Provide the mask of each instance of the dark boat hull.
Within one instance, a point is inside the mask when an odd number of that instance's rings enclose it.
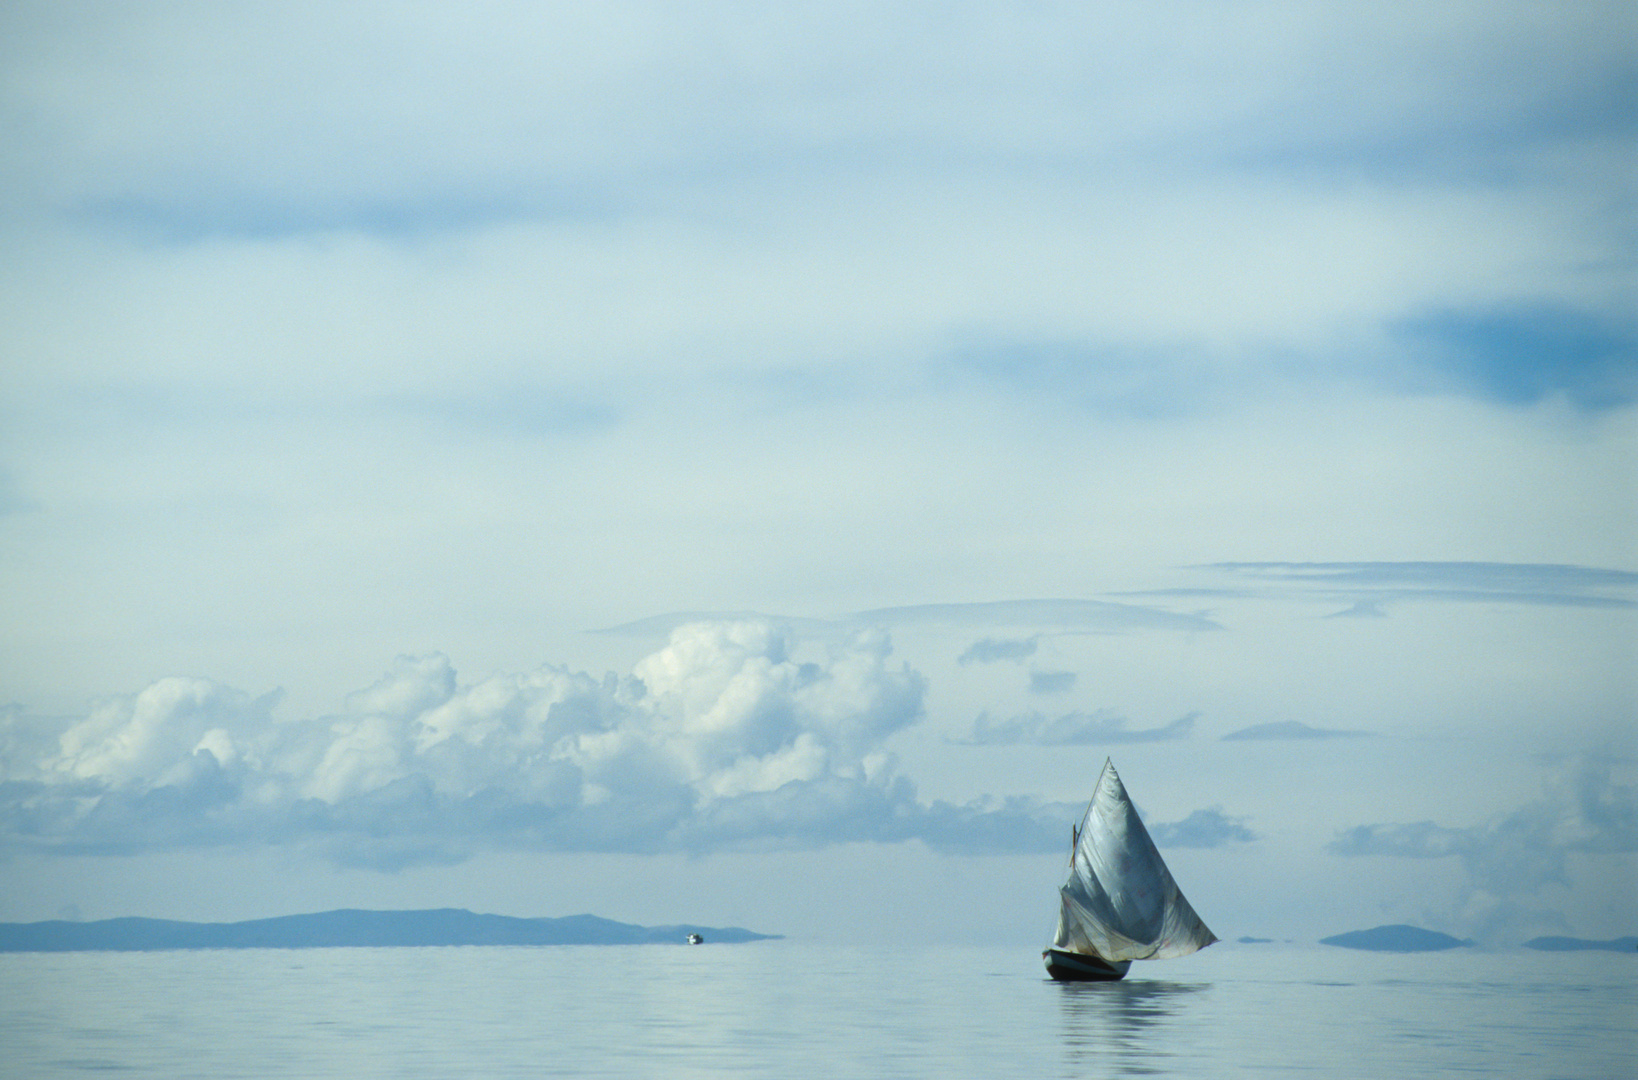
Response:
[[[1050,978],[1059,981],[1114,981],[1123,978],[1130,966],[1130,961],[1106,961],[1094,955],[1067,952],[1055,949],[1048,949],[1043,952],[1043,960]]]

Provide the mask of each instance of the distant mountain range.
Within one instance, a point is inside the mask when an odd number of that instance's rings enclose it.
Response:
[[[1525,947],[1543,951],[1577,951],[1590,950],[1630,952],[1638,951],[1638,937],[1629,936],[1606,940],[1594,940],[1555,936],[1548,936],[1533,939],[1524,943]]]
[[[215,948],[287,948],[496,945],[613,945],[685,943],[693,933],[710,943],[739,943],[780,937],[734,927],[722,928],[688,925],[646,927],[585,915],[556,918],[521,918],[473,913],[459,909],[410,911],[341,910],[230,923],[197,923],[132,917],[89,922],[53,921],[30,923],[0,923],[0,952],[137,951]]]
[[[1474,941],[1460,939],[1441,933],[1403,924],[1397,924],[1341,934],[1320,940],[1322,944],[1372,951],[1399,952],[1438,951],[1474,945]],[[1626,952],[1638,951],[1638,938],[1629,936],[1608,940],[1593,940],[1570,937],[1539,937],[1524,943],[1524,947],[1544,951],[1567,951],[1596,950]]]

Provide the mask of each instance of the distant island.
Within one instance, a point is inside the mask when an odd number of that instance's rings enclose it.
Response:
[[[1414,952],[1437,951],[1474,945],[1473,941],[1455,938],[1449,935],[1409,925],[1396,924],[1345,933],[1322,939],[1321,944],[1361,950],[1391,952]]]
[[[735,927],[719,928],[690,925],[643,927],[584,914],[559,918],[522,918],[474,913],[459,909],[410,911],[341,910],[230,923],[197,923],[133,917],[88,922],[52,921],[29,923],[0,923],[0,952],[145,951],[188,949],[456,946],[465,945],[594,945],[687,944],[693,934],[708,943],[740,943],[781,937]]]
[[[1576,951],[1591,950],[1625,952],[1631,953],[1638,950],[1638,937],[1629,936],[1606,940],[1593,940],[1559,936],[1547,936],[1533,939],[1524,943],[1524,947],[1544,951]]]

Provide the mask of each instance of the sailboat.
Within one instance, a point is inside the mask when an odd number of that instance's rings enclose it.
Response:
[[[1125,976],[1133,960],[1175,958],[1190,954],[1218,941],[1182,895],[1131,802],[1112,762],[1107,759],[1080,825],[1073,829],[1070,868],[1060,892],[1061,907],[1052,946],[1042,953],[1046,969],[1053,979],[1063,981],[1118,980]]]

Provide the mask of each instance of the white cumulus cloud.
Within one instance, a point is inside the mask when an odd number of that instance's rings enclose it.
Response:
[[[1638,851],[1638,788],[1619,774],[1631,774],[1630,758],[1585,755],[1543,773],[1543,798],[1477,825],[1453,828],[1430,822],[1362,825],[1340,832],[1327,849],[1333,854],[1352,857],[1377,856],[1417,859],[1459,858],[1466,878],[1453,910],[1435,915],[1484,941],[1519,941],[1534,934],[1563,931],[1570,923],[1555,906],[1574,885],[1571,855],[1629,855]]]
[[[0,805],[0,827],[8,844],[56,850],[129,851],[210,844],[312,842],[340,861],[381,866],[458,859],[483,846],[629,850],[920,838],[948,847],[962,844],[954,820],[984,826],[987,809],[918,803],[913,784],[898,774],[884,740],[922,717],[925,679],[907,665],[892,663],[890,639],[880,631],[862,631],[816,660],[796,660],[788,632],[764,620],[685,624],[628,675],[597,678],[550,665],[462,685],[447,656],[400,657],[376,684],[347,696],[340,713],[291,722],[274,718],[275,694],[260,699],[208,680],[166,678],[133,695],[103,703],[62,731],[51,752],[11,755]],[[1005,818],[973,831],[983,848],[1035,848],[1042,840],[1031,814],[1014,803]],[[4,721],[19,730],[24,718],[12,711]]]

